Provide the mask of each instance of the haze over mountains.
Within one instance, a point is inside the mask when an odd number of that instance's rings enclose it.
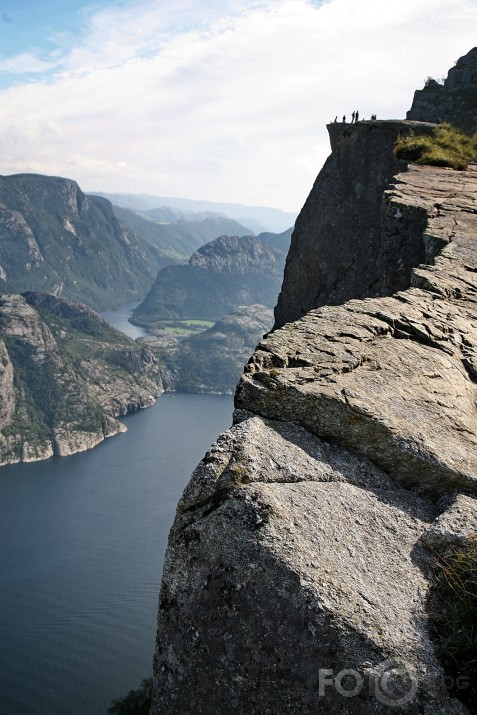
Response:
[[[221,235],[232,235],[241,236],[254,234],[254,231],[229,218],[219,215],[208,215],[198,214],[190,215],[187,220],[166,209],[154,209],[146,214],[151,218],[146,218],[130,209],[112,206],[116,217],[135,231],[137,235],[158,248],[163,256],[170,259],[170,263],[187,261],[193,252],[203,245]],[[166,217],[170,219],[170,223],[163,223]],[[157,214],[163,218],[152,218]]]
[[[176,210],[178,218],[192,218],[190,214],[212,213],[231,218],[248,227],[255,233],[270,231],[280,233],[294,224],[297,213],[284,211],[275,208],[199,200],[154,196],[146,194],[132,194],[92,192],[93,194],[105,197],[117,206],[131,209],[155,220],[161,220],[158,213],[149,214],[160,208],[164,210]]]

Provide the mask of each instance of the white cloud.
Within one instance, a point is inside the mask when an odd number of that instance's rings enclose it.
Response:
[[[99,11],[89,17],[88,30],[81,42],[68,53],[53,80],[14,87],[0,93],[0,146],[3,172],[32,171],[68,175],[89,190],[141,192],[280,206],[285,209],[300,208],[329,150],[325,123],[359,107],[361,116],[402,117],[411,104],[413,91],[421,86],[426,75],[443,76],[456,59],[473,47],[477,13],[474,0],[401,0],[397,5],[376,0],[328,0],[324,5],[305,0],[275,0],[268,2],[169,2],[146,0]]]
[[[2,60],[0,60],[0,72],[4,72],[14,74],[26,74],[24,73],[42,74],[50,71],[59,65],[54,61],[45,61],[32,52],[24,52]]]

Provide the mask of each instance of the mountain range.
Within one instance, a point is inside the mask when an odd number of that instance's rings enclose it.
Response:
[[[159,216],[170,216],[175,214],[177,218],[200,220],[200,215],[204,213],[231,218],[248,227],[254,232],[258,233],[267,231],[280,233],[294,225],[297,213],[269,207],[260,207],[231,203],[156,196],[145,194],[107,193],[92,193],[109,199],[116,206],[130,209],[154,220],[163,220]]]
[[[130,209],[114,206],[103,196],[85,194],[73,180],[27,173],[9,176],[0,176],[0,292],[19,293],[28,290],[38,290],[85,303],[97,310],[111,309],[128,302],[136,302],[143,299],[153,284],[160,268],[177,263],[185,263],[198,248],[221,235],[249,236],[254,230],[231,218],[209,211],[193,214],[174,211],[147,210],[143,216]]]
[[[96,309],[103,310],[116,307],[123,303],[140,300],[147,292],[154,280],[158,269],[169,262],[156,247],[140,237],[128,226],[117,219],[109,201],[100,197],[85,195],[74,180],[31,174],[0,176],[0,292],[19,293],[26,290],[44,291],[89,304]]]
[[[236,235],[240,236],[253,234],[253,231],[234,220],[220,215],[209,215],[197,214],[197,218],[184,219],[183,217],[169,215],[170,222],[166,223],[155,217],[157,211],[138,213],[130,209],[114,205],[113,210],[116,217],[122,222],[134,230],[137,235],[158,249],[165,259],[169,259],[169,263],[186,262],[196,249],[221,235]]]
[[[87,449],[122,428],[114,416],[150,404],[166,382],[170,388],[194,391],[231,391],[247,354],[271,325],[271,309],[278,294],[291,228],[280,235],[267,232],[256,238],[249,227],[211,211],[187,215],[187,220],[177,211],[157,215],[157,209],[147,210],[152,218],[169,219],[169,223],[153,221],[128,209],[113,206],[105,197],[86,195],[72,179],[31,174],[0,176],[0,335],[2,402],[0,410],[0,464],[20,460],[28,461]],[[136,322],[160,330],[164,319],[192,314],[205,315],[204,323],[193,326],[201,335],[180,336],[169,333],[156,340],[158,344],[137,343],[111,328],[92,310],[108,310],[127,303],[147,299],[137,308]]]

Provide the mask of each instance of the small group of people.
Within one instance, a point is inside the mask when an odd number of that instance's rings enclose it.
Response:
[[[353,124],[358,122],[359,120],[359,111],[357,110],[352,112],[352,118],[351,123]],[[376,121],[377,118],[376,114],[372,114],[371,117],[371,121]],[[342,123],[346,123],[346,115],[343,115],[342,119]],[[339,117],[335,116],[334,121],[334,123],[337,123]]]
[[[359,114],[358,110],[352,112],[352,122],[350,123],[356,123],[359,119]],[[342,122],[342,123],[346,123],[346,115],[343,115]],[[334,121],[334,123],[337,123],[338,119],[337,116],[335,116]]]

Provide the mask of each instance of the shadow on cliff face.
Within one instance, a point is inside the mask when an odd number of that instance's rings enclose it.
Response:
[[[418,207],[389,215],[384,199],[386,190],[391,188],[393,177],[408,166],[396,157],[393,149],[398,138],[414,131],[417,136],[430,133],[435,124],[395,120],[364,122],[352,125],[328,124],[332,151],[317,179],[296,223],[286,264],[283,284],[275,312],[275,328],[298,319],[311,309],[327,305],[338,305],[352,299],[390,295],[410,286],[412,269],[432,259],[423,239],[427,216]]]

